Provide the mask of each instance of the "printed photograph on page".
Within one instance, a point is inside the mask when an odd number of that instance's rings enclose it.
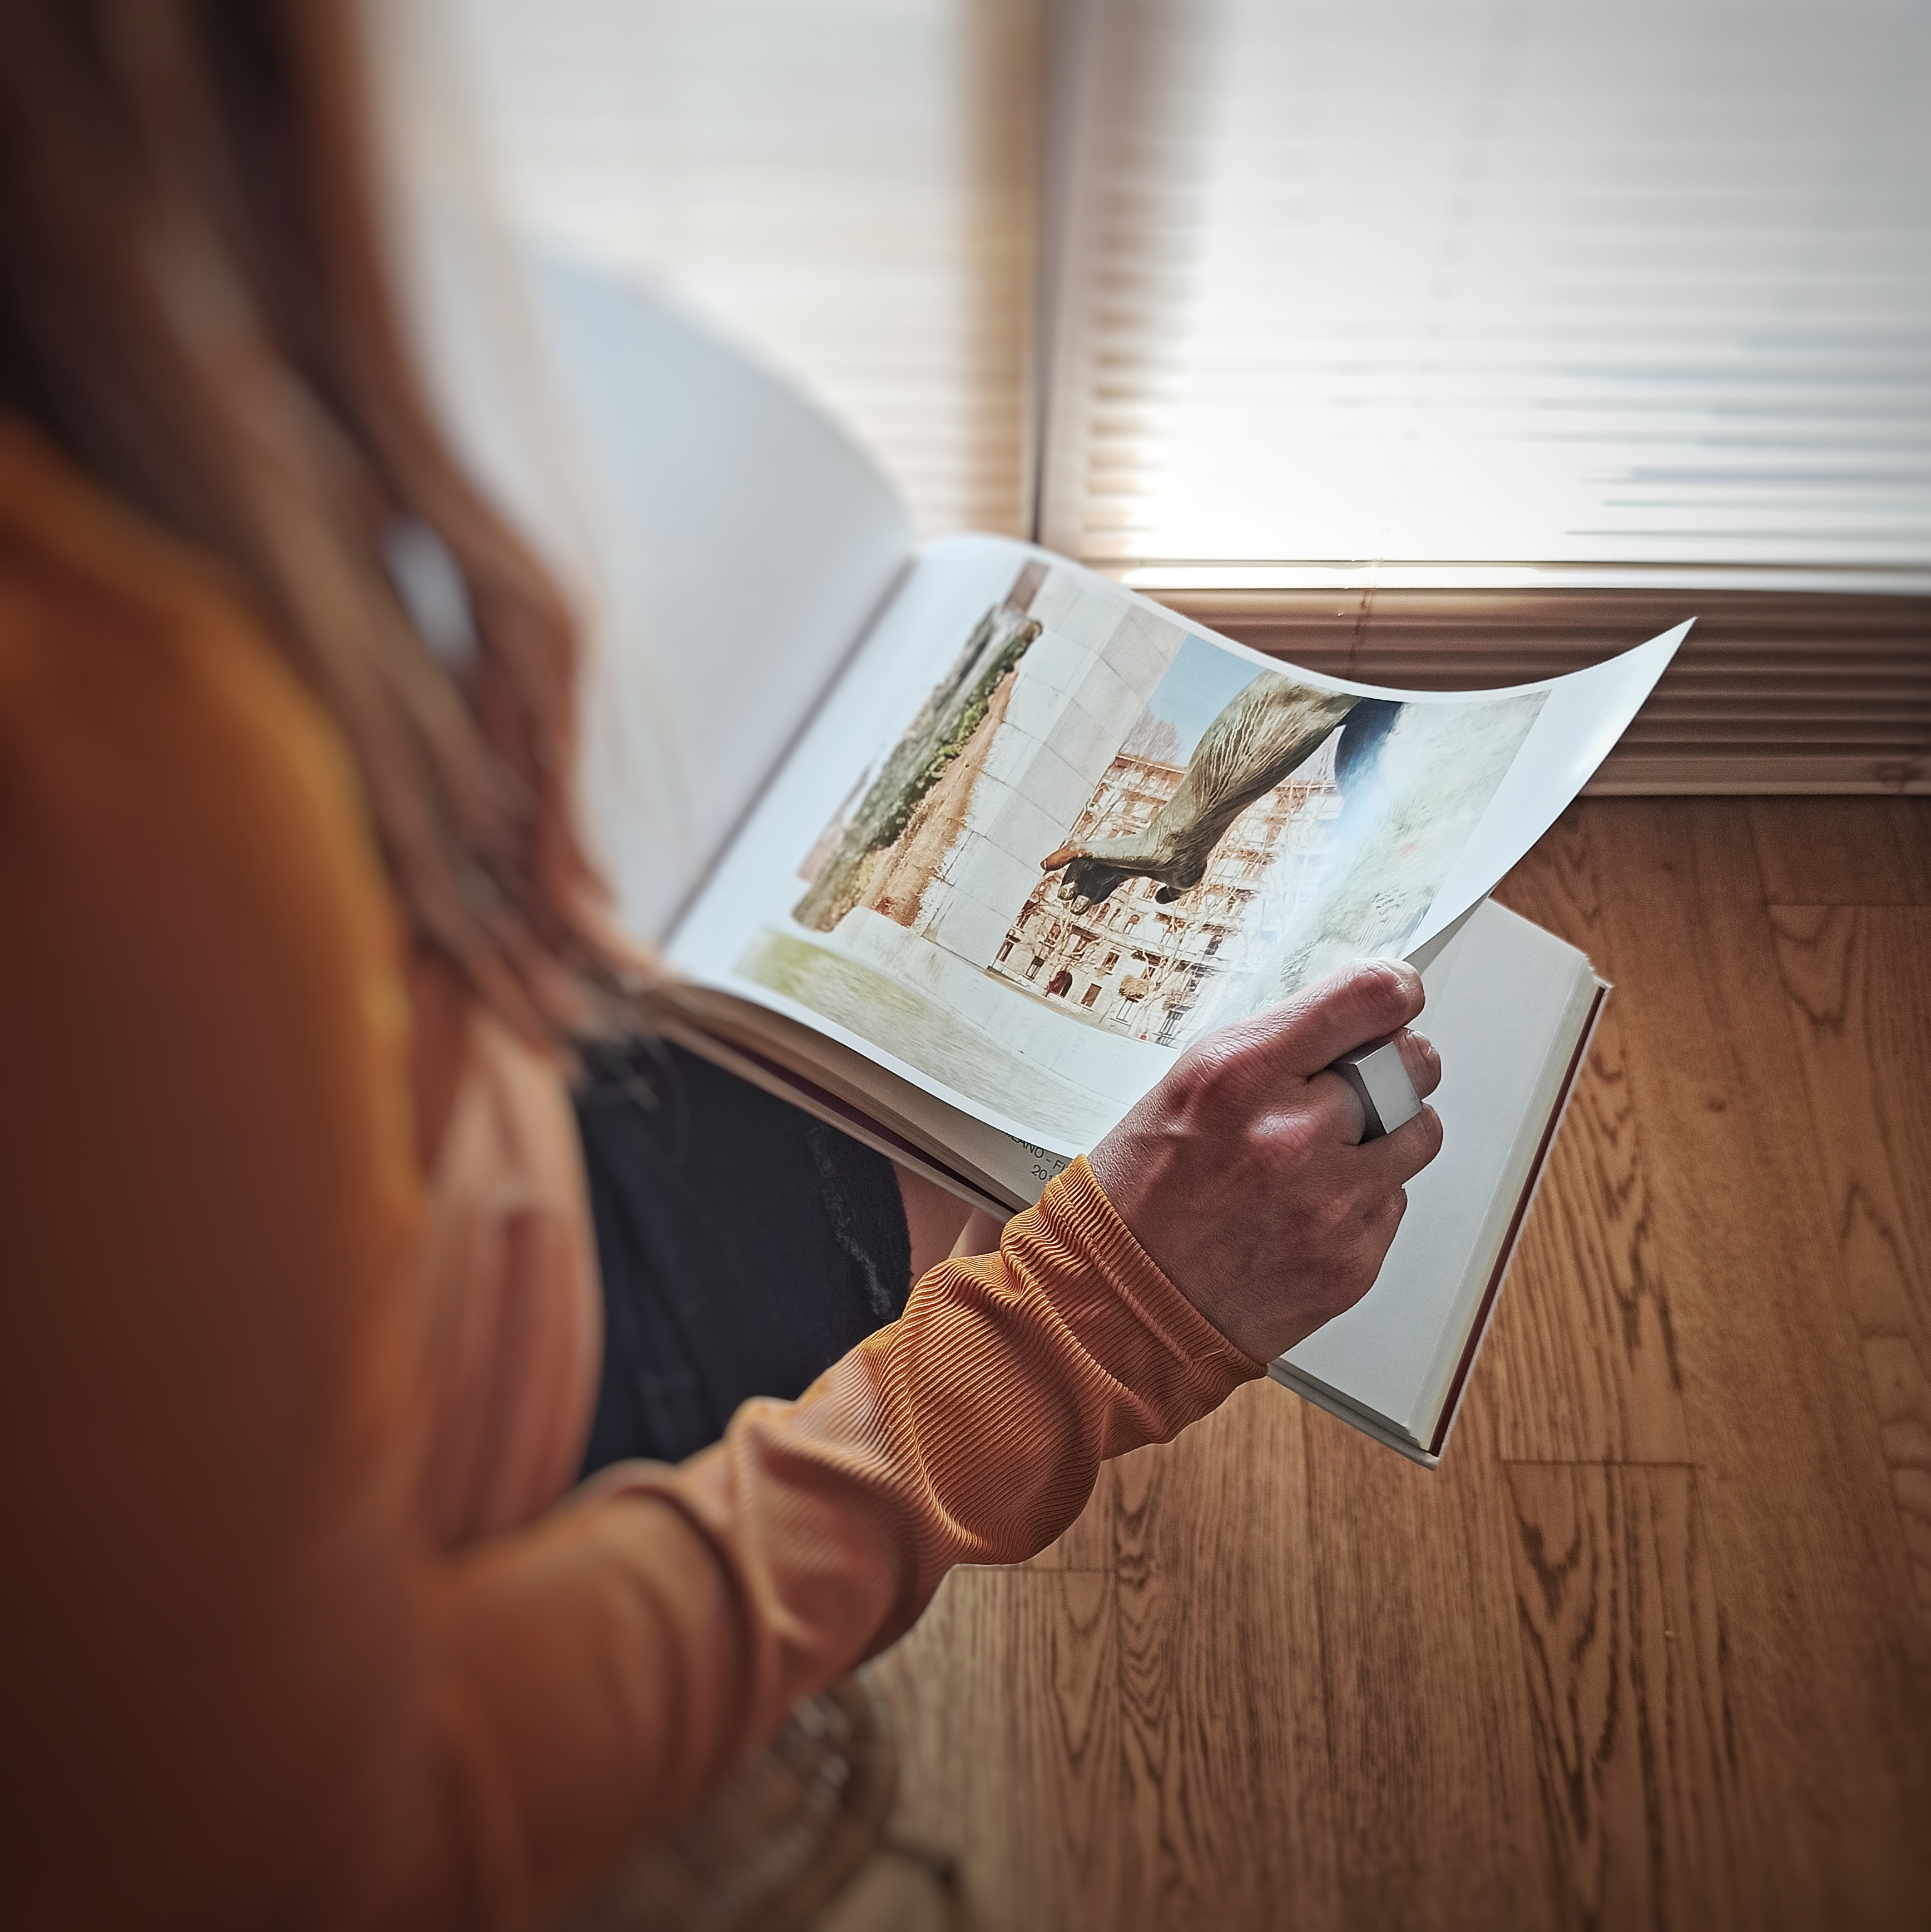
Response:
[[[949,670],[856,782],[798,868],[796,898],[737,961],[742,976],[812,1009],[961,1092],[1069,1132],[1117,1108],[1120,1042],[1179,1051],[1210,1027],[1270,1006],[1348,958],[1403,952],[1537,716],[1545,693],[1420,700],[1361,696],[1261,666],[1104,586],[1033,556],[967,631]]]

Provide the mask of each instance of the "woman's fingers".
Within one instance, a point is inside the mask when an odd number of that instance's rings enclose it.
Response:
[[[1439,1055],[1427,1035],[1405,1027],[1395,1036],[1398,1048],[1411,1082],[1418,1097],[1426,1100],[1438,1087],[1442,1073]]]
[[[1342,1054],[1404,1028],[1422,1012],[1424,998],[1420,974],[1403,961],[1362,962],[1340,970],[1264,1017],[1259,1046],[1275,1072],[1312,1077]]]
[[[1324,1070],[1306,1081],[1301,1102],[1324,1126],[1327,1138],[1341,1145],[1351,1147],[1362,1143],[1367,1126],[1366,1108],[1360,1095],[1351,1084],[1332,1071]]]
[[[1308,1101],[1320,1117],[1331,1124],[1332,1138],[1348,1145],[1361,1143],[1366,1126],[1366,1109],[1357,1089],[1331,1071],[1326,1070],[1309,1080],[1306,1090]],[[1441,1077],[1440,1058],[1426,1036],[1403,1028],[1394,1037],[1405,1070],[1418,1098],[1424,1099],[1438,1088]]]
[[[1403,961],[1363,961],[1349,966],[1274,1009],[1210,1034],[1182,1057],[1181,1067],[1219,1102],[1235,1100],[1263,1111],[1300,1082],[1311,1082],[1343,1054],[1397,1034],[1421,1011],[1424,997],[1420,975]],[[1404,1050],[1412,1078],[1418,1072],[1432,1087],[1439,1072],[1432,1064],[1432,1048]],[[1355,1132],[1344,1138],[1360,1138],[1360,1115],[1357,1107]],[[1323,1090],[1339,1082],[1315,1083]]]
[[[1432,1106],[1424,1106],[1416,1116],[1392,1132],[1362,1146],[1359,1154],[1362,1182],[1371,1192],[1393,1193],[1404,1186],[1434,1160],[1441,1148],[1443,1136],[1440,1119]]]
[[[1222,1030],[1195,1046],[1091,1152],[1093,1170],[1146,1250],[1220,1331],[1255,1359],[1269,1359],[1357,1300],[1373,1280],[1403,1214],[1403,1186],[1432,1159],[1441,1142],[1441,1124],[1431,1107],[1389,1135],[1361,1145],[1362,1106],[1345,1082],[1325,1071],[1345,1052],[1393,1038],[1418,1094],[1434,1090],[1441,1071],[1432,1046],[1406,1029],[1423,1004],[1419,975],[1400,962],[1363,962],[1273,1012]]]

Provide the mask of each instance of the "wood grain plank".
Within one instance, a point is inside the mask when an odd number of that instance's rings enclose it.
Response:
[[[1632,1096],[1627,1046],[1613,999],[1600,1027],[1589,1066],[1581,1078],[1523,1237],[1483,1354],[1495,1379],[1501,1453],[1507,1460],[1686,1462],[1692,1454],[1664,1268],[1657,1248],[1644,1151]]]
[[[973,1568],[955,1571],[916,1629],[873,1668],[891,1706],[901,1758],[901,1792],[894,1834],[955,1857],[959,1866],[959,1912],[967,1924],[1021,1932],[1110,1932],[1119,1912],[1117,1824],[1121,1808],[1117,1625],[1113,1577],[1099,1571],[1042,1572]]]
[[[1891,1501],[1889,1474],[1857,1334],[1843,1294],[1828,1190],[1822,1182],[1748,820],[1742,801],[1616,800],[1592,805],[1589,821],[1637,1108],[1658,1156],[1648,1169],[1655,1237],[1671,1303],[1714,1573],[1732,1653],[1729,1678],[1739,1751],[1747,1754],[1761,1836],[1739,1862],[1739,1912],[1753,1924],[1895,1924],[1931,1889],[1931,1708],[1911,1654],[1921,1623]]]
[[[1931,798],[1759,798],[1749,802],[1748,813],[1766,898],[1772,904],[1900,904],[1931,906]]]
[[[1590,1171],[1552,1177],[1546,1241],[1505,1298],[1503,1322],[1534,1314],[1543,1332],[1491,1340],[1443,1468],[1429,1475],[1272,1388],[1168,1448],[1111,1466],[1050,1570],[964,1574],[883,1670],[897,1691],[907,1793],[899,1829],[964,1855],[963,1916],[932,1917],[901,1874],[863,1931],[1210,1924],[1233,1932],[1291,1923],[1495,1932],[1561,1925],[1924,1928],[1931,1880],[1931,1706],[1915,1657],[1925,1623],[1894,1486],[1915,1452],[1918,1352],[1873,1352],[1870,1338],[1905,1333],[1902,1298],[1925,1255],[1921,1052],[1926,940],[1915,913],[1768,912],[1750,805],[1678,800],[1590,802],[1513,882],[1521,908],[1585,945],[1618,988],[1597,1120],[1572,1144]],[[1669,1459],[1651,1381],[1667,1312],[1687,1456]],[[1634,1286],[1639,1347],[1625,1352],[1616,1322]],[[1317,1694],[1300,1630],[1317,1631]]]
[[[1905,1552],[1931,1633],[1931,908],[1779,908],[1772,914],[1777,958],[1829,1196],[1841,1270],[1877,1410]]]
[[[1747,1839],[1723,1672],[1724,1640],[1691,1470],[1516,1465],[1505,1471],[1515,1520],[1515,1578],[1519,1634],[1535,1724],[1535,1752],[1544,1813],[1561,1853],[1567,1922],[1580,1925],[1701,1928],[1737,1924],[1735,1862],[1738,1841]]]
[[[1612,994],[1527,1226],[1483,1353],[1491,1366],[1501,1456],[1528,1460],[1687,1461],[1690,1451],[1667,1287],[1655,1243],[1645,1170],[1651,1158],[1639,1128],[1619,1000]],[[1498,900],[1588,952],[1602,971],[1608,946],[1585,807],[1574,808],[1497,889]]]
[[[1381,1929],[1541,1927],[1561,1923],[1561,1882],[1537,1796],[1531,1719],[1514,1626],[1509,1513],[1497,1472],[1486,1378],[1479,1365],[1447,1456],[1435,1472],[1422,1470],[1321,1412],[1307,1412],[1311,1562],[1321,1610],[1343,1922]]]
[[[1318,1610],[1305,1547],[1307,1511],[1302,1405],[1273,1384],[1254,1384],[1170,1446],[1137,1452],[1116,1465],[1122,1767],[1120,1930],[1288,1923],[1310,1932],[1340,1924]]]

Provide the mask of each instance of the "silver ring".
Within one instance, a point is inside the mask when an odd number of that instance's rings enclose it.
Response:
[[[1375,1046],[1359,1048],[1337,1059],[1329,1068],[1348,1084],[1363,1106],[1366,1123],[1361,1138],[1363,1143],[1390,1132],[1418,1114],[1423,1103],[1412,1084],[1396,1042],[1391,1040]]]

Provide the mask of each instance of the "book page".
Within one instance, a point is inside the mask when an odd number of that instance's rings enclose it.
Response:
[[[658,292],[551,247],[531,246],[507,265],[518,278],[514,291],[475,286],[456,223],[427,226],[408,262],[418,321],[443,411],[473,468],[543,544],[577,596],[587,636],[580,691],[580,809],[589,843],[613,888],[621,928],[649,944],[660,941],[913,554],[910,515],[886,478],[847,436],[786,383]],[[509,354],[490,333],[506,311],[529,326]]]
[[[1304,673],[1226,641],[1079,567],[1012,540],[970,536],[928,548],[672,939],[670,963],[691,977],[805,1022],[990,1126],[1066,1153],[1090,1148],[1202,1033],[1276,1004],[1351,958],[1405,956],[1467,911],[1561,809],[1663,664],[1674,637],[1567,680],[1473,694],[1387,692]]]

